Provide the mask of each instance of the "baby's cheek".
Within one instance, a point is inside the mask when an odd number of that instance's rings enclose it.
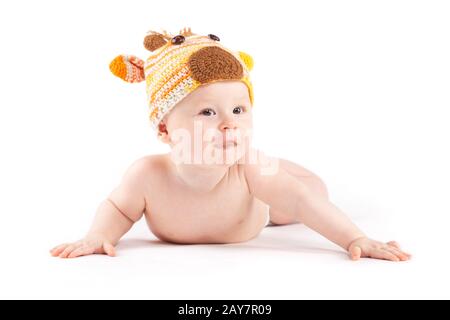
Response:
[[[243,126],[241,127],[248,129],[250,129],[250,131],[253,127],[253,120],[252,116],[247,115],[243,120]]]

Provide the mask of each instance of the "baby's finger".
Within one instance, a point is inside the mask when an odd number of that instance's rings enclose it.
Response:
[[[403,255],[406,256],[408,260],[411,259],[412,255],[408,253],[401,250],[397,250]]]
[[[82,244],[72,244],[68,246],[64,249],[64,251],[58,256],[61,258],[67,258],[70,253],[81,245]]]
[[[62,243],[64,244],[60,244],[52,248],[50,251],[51,252],[63,246],[65,246],[69,244],[70,243]]]
[[[391,241],[387,242],[387,244],[401,250],[400,245],[395,241]]]
[[[115,256],[115,249],[113,245],[109,243],[105,242],[103,245],[103,249],[107,255],[112,257]]]
[[[357,246],[350,248],[350,253],[349,251],[352,260],[358,260],[361,256],[361,248]]]
[[[50,252],[53,256],[57,256],[69,245],[71,244],[69,243],[64,243],[66,244],[62,244],[57,246],[50,250]]]
[[[73,258],[86,255],[93,254],[95,250],[95,248],[94,247],[86,246],[81,246],[71,252],[68,256],[68,258]]]
[[[405,254],[400,250],[396,248],[392,247],[386,247],[384,249],[396,255],[401,261],[405,261],[409,260],[409,256],[408,256]]]
[[[383,259],[392,261],[396,261],[397,262],[401,260],[394,254],[386,250],[382,249],[378,249],[369,255],[372,257],[379,259]]]
[[[400,245],[395,241],[389,241],[391,242],[387,242],[387,244],[394,247],[404,254],[405,255],[409,257],[407,258],[411,258],[411,254],[408,253],[403,251],[400,247]]]

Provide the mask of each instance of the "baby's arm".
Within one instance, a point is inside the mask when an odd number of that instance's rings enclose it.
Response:
[[[106,199],[101,202],[98,208],[92,225],[86,236],[82,239],[73,243],[65,243],[54,248],[50,251],[53,256],[58,256],[62,258],[70,258],[97,253],[104,254],[111,256],[115,255],[115,246],[123,235],[131,228],[133,224],[141,218],[145,209],[144,186],[145,163],[138,160],[129,168],[123,177],[119,186],[114,189]]]
[[[324,197],[310,189],[306,184],[280,167],[274,174],[264,174],[264,168],[259,164],[245,164],[245,173],[250,192],[256,197],[278,210],[287,214],[319,233],[349,252],[353,259],[357,259],[362,256],[396,261],[409,259],[409,255],[401,251],[396,242],[383,243],[369,239],[344,213]],[[265,156],[259,153],[260,159],[264,158],[261,163],[273,163],[278,159]]]

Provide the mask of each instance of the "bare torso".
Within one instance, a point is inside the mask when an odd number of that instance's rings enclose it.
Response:
[[[269,213],[269,206],[252,195],[249,191],[241,164],[234,164],[229,167],[223,177],[210,191],[199,191],[195,190],[181,180],[177,174],[175,164],[171,162],[169,154],[148,156],[149,166],[148,178],[149,184],[144,193],[146,203],[145,218],[150,229],[160,240],[178,243],[228,243],[246,241],[258,235],[266,224]]]

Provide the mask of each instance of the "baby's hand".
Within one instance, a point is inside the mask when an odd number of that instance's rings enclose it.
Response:
[[[370,239],[365,237],[361,237],[353,241],[348,247],[348,251],[352,260],[357,260],[361,257],[367,257],[371,258],[388,260],[393,261],[405,261],[410,259],[411,255],[401,250],[399,245],[395,241],[391,241],[387,243],[384,243]]]
[[[96,254],[106,254],[109,256],[115,256],[115,249],[113,245],[106,239],[100,235],[90,235],[74,243],[67,243],[57,246],[50,251],[51,255],[55,257],[58,256],[61,258],[73,258],[85,255]]]

